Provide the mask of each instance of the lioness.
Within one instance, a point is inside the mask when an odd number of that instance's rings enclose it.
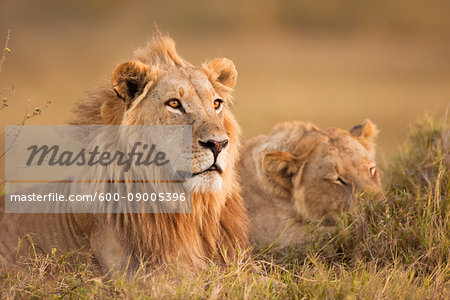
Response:
[[[378,190],[380,186],[380,178],[374,159],[375,149],[374,138],[378,131],[371,121],[365,120],[363,124],[354,127],[350,132],[336,128],[319,129],[311,123],[295,122],[277,124],[268,135],[260,135],[245,141],[238,169],[240,173],[243,194],[251,221],[250,240],[261,246],[269,244],[277,239],[281,247],[301,243],[306,230],[304,222],[321,220],[325,222],[333,221],[337,213],[349,207],[356,191]]]
[[[217,58],[197,68],[176,54],[174,40],[158,32],[145,48],[136,50],[134,59],[121,64],[113,71],[111,84],[93,93],[75,108],[77,117],[73,124],[129,125],[192,125],[192,177],[185,184],[192,193],[192,213],[134,213],[112,214],[4,214],[0,219],[0,260],[3,265],[15,265],[16,259],[26,254],[29,247],[27,238],[17,254],[18,239],[29,234],[34,244],[33,249],[45,253],[51,253],[53,248],[62,251],[81,248],[92,251],[104,272],[138,268],[141,259],[151,265],[173,264],[199,267],[211,260],[222,261],[235,256],[238,249],[244,250],[248,245],[247,227],[248,221],[235,172],[239,143],[239,127],[229,108],[231,100],[230,94],[236,83],[237,73],[231,59]]]

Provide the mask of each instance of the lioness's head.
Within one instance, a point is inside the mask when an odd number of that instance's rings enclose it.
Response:
[[[293,203],[298,219],[307,220],[333,220],[337,212],[347,209],[356,192],[378,191],[380,187],[380,179],[374,158],[375,153],[373,140],[378,131],[371,121],[367,120],[360,125],[356,126],[350,131],[335,128],[319,129],[313,125],[298,122],[278,124],[269,136],[269,140],[278,145],[271,150],[263,152],[260,158],[260,176],[271,192]]]
[[[233,177],[227,171],[233,167],[235,158],[237,154],[239,128],[234,118],[228,108],[231,100],[230,92],[236,83],[237,73],[234,65],[231,60],[224,58],[218,58],[206,63],[199,67],[194,66],[177,55],[174,41],[167,36],[157,33],[147,46],[136,51],[134,59],[120,64],[112,74],[112,96],[101,106],[101,113],[104,123],[131,125],[192,125],[192,178],[188,180],[188,187],[197,192],[221,190],[224,179]]]

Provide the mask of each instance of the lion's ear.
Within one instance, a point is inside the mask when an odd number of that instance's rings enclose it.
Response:
[[[213,84],[217,82],[227,87],[232,89],[235,85],[237,80],[237,74],[236,67],[230,59],[224,58],[217,58],[209,62],[202,67],[207,74],[209,79]]]
[[[128,106],[132,102],[135,97],[142,93],[145,86],[149,81],[150,70],[147,65],[137,61],[128,61],[119,65],[114,71],[112,75],[112,85],[114,90],[119,98],[121,98]]]
[[[376,126],[376,125],[372,123],[369,119],[365,119],[362,124],[354,126],[350,131],[351,134],[356,137],[359,141],[367,150],[373,154],[375,154],[375,138],[377,135],[379,131]]]
[[[290,193],[293,187],[292,178],[297,172],[299,172],[303,165],[301,161],[293,155],[287,152],[276,150],[278,151],[273,151],[266,154],[263,159],[263,164],[264,170],[268,179],[277,185],[282,191]]]

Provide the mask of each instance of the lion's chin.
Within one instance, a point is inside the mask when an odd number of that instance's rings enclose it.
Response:
[[[188,179],[185,183],[185,187],[189,190],[196,193],[215,192],[221,190],[223,185],[223,180],[221,176],[218,172],[205,172],[194,176]]]

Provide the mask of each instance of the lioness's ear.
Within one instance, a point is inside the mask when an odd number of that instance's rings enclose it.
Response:
[[[263,159],[263,166],[267,176],[269,180],[270,180],[280,187],[286,192],[290,192],[293,188],[292,177],[299,171],[302,166],[301,161],[293,155],[287,152],[277,150],[266,154]]]
[[[237,72],[235,66],[231,60],[226,58],[217,58],[203,66],[203,68],[207,74],[209,79],[213,84],[217,82],[229,88],[233,88],[235,86],[237,79]]]
[[[351,134],[357,138],[360,142],[367,150],[373,154],[375,154],[375,138],[377,135],[379,131],[375,125],[368,119],[365,119],[362,124],[354,126],[350,131]]]
[[[121,64],[115,69],[112,75],[112,84],[115,91],[118,97],[125,101],[127,105],[131,104],[132,100],[142,92],[145,86],[149,81],[150,70],[148,66],[140,62],[136,61],[129,61]]]

